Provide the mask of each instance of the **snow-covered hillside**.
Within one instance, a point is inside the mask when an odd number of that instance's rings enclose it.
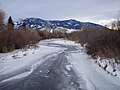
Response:
[[[100,28],[104,26],[101,26],[101,25],[89,22],[81,22],[73,19],[60,21],[61,20],[45,20],[38,18],[25,18],[25,19],[15,22],[15,27],[19,27],[24,23],[29,27],[33,28],[40,29],[44,27],[48,27],[53,29],[54,28],[61,27],[69,29],[73,30],[72,29],[80,30],[84,27],[89,26],[95,28]]]

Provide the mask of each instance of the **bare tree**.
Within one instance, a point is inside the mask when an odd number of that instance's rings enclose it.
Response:
[[[0,30],[1,32],[4,28],[4,22],[3,24],[4,20],[5,14],[1,9],[0,12]]]

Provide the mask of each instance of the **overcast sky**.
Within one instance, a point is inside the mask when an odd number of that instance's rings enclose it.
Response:
[[[0,0],[0,8],[4,11],[6,12],[7,16],[12,16],[14,20],[19,20],[21,18],[36,17],[48,20],[56,20],[71,19],[75,19],[81,21],[88,21],[102,24],[106,23],[105,24],[114,19],[117,18],[118,12],[120,8],[120,0]]]

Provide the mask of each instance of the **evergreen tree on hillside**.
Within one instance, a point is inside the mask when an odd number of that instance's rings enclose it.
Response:
[[[14,34],[16,34],[14,29],[14,25],[11,15],[8,19],[7,27],[6,36],[7,40],[6,44],[8,52],[9,51],[11,51],[15,49],[15,41],[16,35]]]
[[[9,30],[13,30],[14,29],[14,25],[11,15],[8,19],[7,29]]]
[[[23,22],[21,30],[22,29],[23,30],[27,30],[26,24],[24,23]]]
[[[8,24],[10,24],[14,26],[14,25],[11,15],[8,20]]]

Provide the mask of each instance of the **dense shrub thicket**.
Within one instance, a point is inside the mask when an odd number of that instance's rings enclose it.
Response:
[[[85,44],[87,51],[88,54],[95,58],[98,56],[100,56],[102,58],[114,58],[116,61],[116,63],[120,63],[120,30],[115,30],[104,28],[99,29],[101,30],[95,30],[91,28],[87,28],[89,27],[86,28],[82,31],[80,33],[80,41],[81,45],[84,45]]]

